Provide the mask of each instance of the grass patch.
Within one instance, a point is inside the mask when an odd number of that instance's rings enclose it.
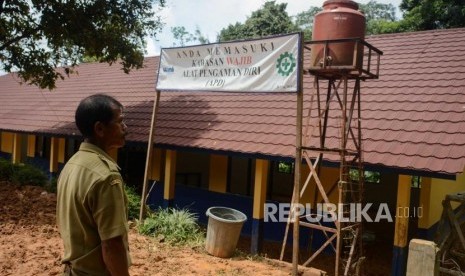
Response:
[[[141,196],[136,192],[135,188],[127,185],[125,185],[125,190],[128,200],[128,219],[130,220],[134,220],[139,218],[140,210]]]
[[[239,249],[236,249],[234,253],[234,257],[239,258],[237,259],[242,259],[250,261],[258,262],[262,262],[266,261],[267,256],[261,253],[259,254],[251,254],[243,251]]]
[[[138,224],[138,229],[139,233],[159,238],[173,245],[179,245],[200,246],[204,244],[205,238],[205,234],[204,232],[197,223],[198,218],[195,214],[186,209],[167,208],[165,209],[160,208],[154,212],[150,212],[147,218],[143,222]]]

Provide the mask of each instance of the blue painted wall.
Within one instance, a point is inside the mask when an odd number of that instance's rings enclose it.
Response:
[[[175,188],[175,197],[172,203],[173,207],[182,208],[187,208],[192,212],[198,214],[199,223],[206,226],[208,222],[208,218],[205,213],[207,209],[213,206],[219,206],[232,208],[243,212],[248,218],[242,229],[242,235],[247,236],[251,236],[252,232],[253,215],[253,197],[231,194],[214,192],[199,188],[177,184]],[[286,222],[264,222],[264,239],[272,241],[282,241],[285,233]],[[162,182],[157,182],[150,192],[147,201],[148,205],[153,209],[160,207],[164,207],[164,203],[163,194],[164,186]],[[308,247],[310,234],[310,229],[301,226],[300,235],[300,245],[303,247]],[[326,240],[321,231],[315,231],[312,244],[314,248],[319,248]],[[292,245],[292,234],[289,234],[287,244]],[[328,247],[325,253],[332,253],[332,249]],[[266,201],[270,203],[279,203],[275,201]]]
[[[0,150],[0,158],[6,159],[7,160],[11,160],[11,154],[9,153],[1,152]]]

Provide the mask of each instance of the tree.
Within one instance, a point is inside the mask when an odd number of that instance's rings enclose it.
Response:
[[[69,75],[73,66],[77,65],[84,57],[91,57],[101,62],[113,63],[119,61],[127,74],[131,69],[142,67],[146,36],[154,36],[161,30],[162,24],[159,17],[155,17],[154,7],[164,7],[164,0],[114,0],[110,1],[102,0],[89,1],[79,0],[62,1],[36,0],[16,0],[12,1],[0,0],[0,69],[9,72],[16,71],[23,81],[45,88],[53,89],[58,78],[64,79],[64,75]],[[62,73],[54,68],[61,65],[65,68]]]
[[[359,4],[359,9],[363,12],[365,16],[367,21],[376,20],[381,20],[394,21],[396,20],[395,13],[396,9],[395,8],[392,4],[384,4],[376,2],[376,1],[371,0],[366,4]]]
[[[195,40],[194,39],[193,35],[188,32],[184,26],[176,26],[171,28],[171,31],[173,35],[174,39],[178,41],[180,47],[181,46],[185,46],[185,44],[193,40]],[[176,43],[173,43],[173,46],[178,46]]]
[[[295,24],[304,34],[304,40],[312,40],[313,22],[316,14],[323,10],[323,8],[317,7],[311,7],[307,10],[299,13],[295,16]]]
[[[238,39],[257,38],[277,34],[283,34],[298,31],[298,29],[286,11],[287,4],[285,3],[278,4],[274,1],[270,1],[265,3],[261,9],[254,11],[248,19],[243,23],[237,23],[221,30],[218,39],[220,42]]]
[[[404,14],[403,15],[405,23],[409,25],[412,30],[427,30],[445,28],[465,27],[465,6],[463,0],[402,0],[400,7]]]
[[[322,11],[322,7],[311,7],[306,11],[298,13],[295,17],[295,23],[298,28],[304,32],[304,40],[311,40],[312,36],[312,32],[314,19],[316,14],[321,11]]]
[[[405,20],[396,21],[392,21],[384,20],[380,19],[382,20],[376,20],[368,21],[367,24],[366,33],[369,34],[378,34],[395,33],[399,33],[403,32],[412,31],[412,30],[408,23],[407,25]]]
[[[178,41],[178,43],[173,43],[173,46],[185,46],[191,42],[195,42],[197,41],[201,44],[205,44],[210,43],[208,37],[202,33],[198,25],[196,28],[194,34],[188,32],[184,26],[177,26],[171,28],[171,31],[173,35],[174,39]]]
[[[244,32],[243,30],[244,28],[244,24],[242,23],[237,22],[233,25],[234,24],[227,25],[229,26],[221,30],[219,36],[218,34],[217,40],[221,42],[235,40],[240,39]]]
[[[201,32],[201,31],[199,27],[200,26],[196,26],[196,28],[194,36],[197,41],[201,44],[206,44],[210,43],[210,42],[207,36]]]
[[[385,4],[379,3],[373,0],[371,0],[366,4],[359,4],[359,8],[364,14],[366,18],[366,34],[373,34],[390,33],[402,31],[404,27],[400,21],[396,21],[396,8],[391,4]]]

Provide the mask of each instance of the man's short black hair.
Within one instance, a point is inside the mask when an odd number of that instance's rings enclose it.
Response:
[[[122,107],[121,103],[112,97],[104,94],[95,94],[90,96],[83,99],[79,104],[76,110],[75,115],[75,122],[78,128],[82,135],[86,138],[90,138],[94,136],[94,126],[96,122],[101,122],[107,124],[111,121],[114,115],[113,113],[113,109]]]

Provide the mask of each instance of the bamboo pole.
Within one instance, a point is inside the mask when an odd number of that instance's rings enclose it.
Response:
[[[151,126],[149,136],[147,151],[146,163],[144,175],[143,185],[143,189],[141,199],[140,211],[139,220],[142,221],[145,219],[146,213],[146,207],[147,187],[148,177],[151,165],[152,165],[153,142],[154,138],[156,119],[159,105],[160,95],[160,91],[156,89],[156,96],[155,101],[153,107],[151,122]]]
[[[299,244],[299,214],[297,209],[299,208],[300,194],[301,171],[302,159],[302,140],[303,108],[303,72],[302,68],[303,62],[303,45],[302,41],[303,33],[301,33],[299,39],[299,62],[300,66],[298,66],[299,70],[300,77],[299,82],[299,87],[297,95],[297,103],[296,126],[296,146],[295,167],[294,184],[293,199],[294,207],[290,214],[294,214],[293,237],[293,251],[292,262],[293,266],[292,273],[294,276],[298,275]]]

